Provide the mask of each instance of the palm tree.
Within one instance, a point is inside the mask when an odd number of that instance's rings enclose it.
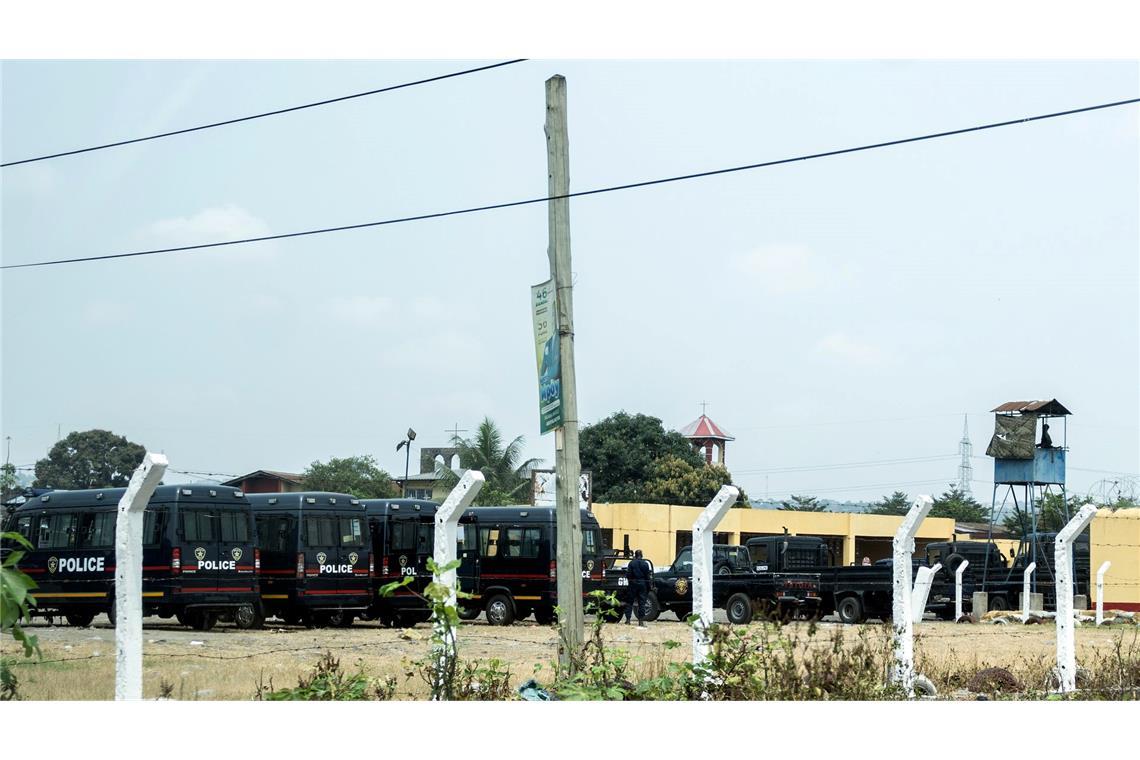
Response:
[[[528,503],[530,483],[529,473],[542,459],[533,458],[519,463],[525,441],[521,435],[513,439],[508,445],[504,446],[501,432],[489,417],[485,417],[471,438],[452,437],[452,445],[459,449],[460,468],[480,470],[485,478],[485,484],[475,501],[475,505],[500,505]],[[438,464],[437,468],[444,486],[451,488],[458,482],[460,475],[445,464]]]

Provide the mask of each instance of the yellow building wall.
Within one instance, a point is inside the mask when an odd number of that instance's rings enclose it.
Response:
[[[730,534],[729,543],[740,543],[741,533],[758,533],[781,534],[786,527],[789,534],[841,538],[843,543],[842,563],[847,565],[856,561],[856,540],[891,540],[902,521],[903,517],[840,513],[816,513],[779,510],[738,509],[730,509],[715,531]],[[593,511],[602,528],[613,529],[613,547],[622,548],[625,534],[629,536],[629,544],[632,549],[640,549],[655,566],[669,565],[675,557],[677,532],[690,530],[704,507],[696,507],[649,504],[616,503],[612,504],[593,504]],[[953,537],[954,520],[946,518],[927,518],[920,527],[916,539],[918,543],[949,540]],[[878,556],[890,556],[889,543],[884,554],[882,543],[876,543]]]
[[[1106,560],[1112,563],[1105,575],[1104,584],[1104,609],[1140,610],[1140,509],[1126,509],[1114,511],[1101,508],[1092,521],[1090,527],[1090,571],[1091,603],[1095,604],[1096,594],[1095,584],[1097,571]]]

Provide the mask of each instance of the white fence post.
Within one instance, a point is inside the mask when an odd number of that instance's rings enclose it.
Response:
[[[914,549],[914,538],[920,525],[933,506],[933,499],[928,495],[921,495],[914,502],[896,533],[893,540],[892,614],[895,636],[894,650],[895,660],[894,679],[903,689],[908,696],[913,695],[914,678],[913,655],[913,624],[911,616],[911,580],[912,574],[911,559]]]
[[[168,461],[165,455],[147,452],[142,462],[133,473],[126,490],[118,504],[115,539],[115,566],[114,614],[116,649],[116,673],[115,700],[142,700],[142,532],[145,508],[166,470]]]
[[[1111,561],[1105,561],[1097,571],[1096,590],[1097,595],[1096,602],[1096,618],[1095,625],[1100,626],[1103,622],[1103,594],[1104,576],[1111,565]]]
[[[955,621],[960,620],[963,616],[962,591],[962,583],[963,573],[970,564],[968,560],[963,560],[959,565],[955,573]]]
[[[1057,665],[1060,692],[1073,692],[1076,686],[1075,632],[1073,614],[1073,595],[1071,567],[1072,541],[1089,523],[1097,512],[1096,505],[1086,504],[1057,535],[1055,540],[1054,563],[1056,578],[1056,631]]]
[[[469,469],[436,511],[435,520],[434,549],[433,554],[436,565],[442,568],[457,558],[457,525],[460,518],[473,501],[485,483],[484,475],[479,471]],[[435,581],[449,588],[448,606],[457,606],[457,571],[453,568],[435,576]]]
[[[1025,569],[1023,573],[1022,610],[1022,623],[1027,622],[1030,611],[1030,592],[1031,576],[1036,568],[1036,562],[1031,562]]]
[[[934,576],[942,566],[941,563],[937,563],[932,567],[922,567],[918,568],[911,597],[912,623],[917,624],[921,622],[924,614]]]
[[[693,612],[699,616],[699,621],[693,631],[693,664],[698,665],[707,657],[709,644],[708,628],[713,622],[712,566],[713,558],[713,531],[738,498],[739,490],[733,486],[725,485],[705,508],[692,527],[692,555],[693,561],[692,574]]]

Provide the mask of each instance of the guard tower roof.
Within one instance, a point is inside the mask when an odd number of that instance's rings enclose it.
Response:
[[[1002,413],[1013,413],[1030,414],[1038,416],[1065,416],[1072,413],[1055,399],[1048,400],[1020,401],[1006,402],[991,410],[991,412]]]

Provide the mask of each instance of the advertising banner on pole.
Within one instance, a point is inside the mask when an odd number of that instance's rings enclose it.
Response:
[[[541,434],[545,434],[563,426],[563,410],[561,394],[561,375],[559,337],[557,327],[556,291],[552,279],[532,287],[532,305],[539,389]]]

